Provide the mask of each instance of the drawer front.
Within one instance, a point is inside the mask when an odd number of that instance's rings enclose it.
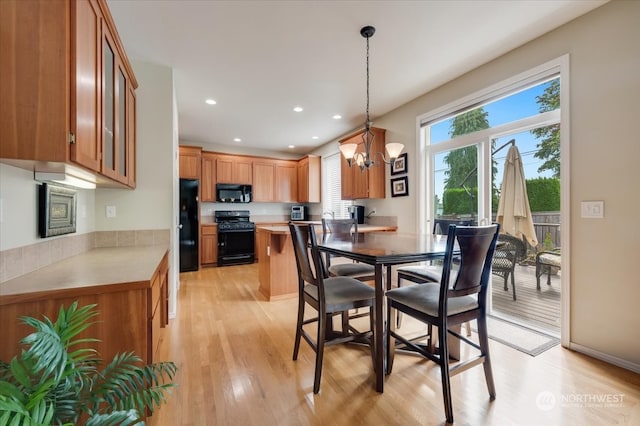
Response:
[[[217,233],[217,226],[208,225],[204,225],[201,227],[202,231],[202,235],[216,235]]]

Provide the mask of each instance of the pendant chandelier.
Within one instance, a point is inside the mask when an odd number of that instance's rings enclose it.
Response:
[[[375,34],[375,28],[372,26],[365,26],[360,30],[360,34],[366,39],[366,112],[365,129],[362,138],[364,146],[364,152],[356,152],[358,144],[341,144],[340,149],[349,166],[358,165],[362,171],[380,163],[374,161],[375,154],[379,155],[382,161],[387,164],[394,162],[404,149],[404,145],[399,143],[390,143],[386,144],[386,149],[390,159],[385,158],[384,154],[379,152],[375,153],[371,153],[374,135],[371,131],[371,124],[369,113],[369,39]]]

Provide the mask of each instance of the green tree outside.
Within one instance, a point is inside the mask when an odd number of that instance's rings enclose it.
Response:
[[[449,169],[445,171],[445,190],[457,188],[461,188],[463,184],[470,182],[475,188],[477,180],[477,149],[475,145],[451,151],[443,158]],[[489,128],[488,112],[481,107],[461,114],[453,118],[449,133],[452,138],[480,130]]]
[[[540,149],[533,155],[537,158],[544,161],[542,165],[537,169],[539,173],[549,170],[553,173],[553,177],[560,178],[560,128],[558,123],[554,125],[548,126],[531,130],[532,134],[542,141],[536,145]],[[536,97],[536,101],[539,105],[539,110],[541,113],[555,110],[560,108],[560,80],[557,78],[551,82],[541,95]]]

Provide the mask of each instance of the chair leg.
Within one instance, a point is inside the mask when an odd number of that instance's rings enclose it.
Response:
[[[396,327],[395,326],[397,323],[392,322],[391,319],[394,313],[395,313],[397,320],[398,318],[399,311],[391,308],[390,303],[387,306],[387,325],[388,329],[386,333],[386,360],[387,358],[386,373],[387,375],[391,373],[393,365],[395,352],[395,338],[391,336],[390,331],[395,331]]]
[[[370,350],[373,363],[373,369],[375,373],[376,360],[375,343],[375,310],[373,306],[369,307],[370,328],[371,332],[370,343]]]
[[[506,272],[504,276],[504,291],[508,291],[508,284],[509,272]]]
[[[345,335],[348,334],[349,330],[349,311],[343,311],[341,315],[342,328],[342,332],[344,336]]]
[[[471,326],[471,322],[469,321],[465,323],[467,332],[466,331],[466,336],[469,337],[472,335]]]
[[[551,266],[549,266],[547,270],[547,275],[548,273],[547,280],[547,285],[550,286],[551,284]]]
[[[535,271],[536,276],[537,290],[540,290],[540,277],[542,273],[541,269],[541,265],[538,263],[536,263],[536,273]]]
[[[450,380],[449,363],[448,338],[448,333],[442,324],[438,324],[439,355],[440,361],[441,377],[443,393],[443,397],[446,419],[448,423],[453,423],[453,408],[452,404]]]
[[[402,312],[398,311],[396,311],[396,328],[400,328],[402,324]],[[397,285],[397,286],[399,289],[402,285],[402,278],[398,278]]]
[[[514,275],[515,275],[513,271],[511,273],[511,282],[513,293],[513,299],[515,302],[516,298],[516,294],[515,283]]]
[[[297,319],[296,332],[294,344],[293,357],[293,361],[297,360],[299,351],[301,338],[302,334],[302,329],[304,317],[305,301],[301,298],[299,298],[298,315]]]
[[[487,386],[491,401],[494,400],[496,396],[495,387],[492,371],[489,348],[488,334],[486,316],[482,316],[477,319],[479,343],[481,351],[485,358],[483,364]]]
[[[319,392],[322,370],[323,359],[324,345],[325,343],[327,315],[318,315],[318,327],[316,345],[316,359],[314,377],[314,382],[313,391],[315,395]]]

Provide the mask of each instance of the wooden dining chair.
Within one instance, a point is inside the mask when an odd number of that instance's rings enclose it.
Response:
[[[375,270],[373,265],[355,262],[341,263],[331,264],[331,257],[328,253],[325,259],[330,276],[346,276],[355,278],[361,281],[375,281]],[[323,239],[328,237],[342,239],[350,239],[359,232],[356,218],[344,219],[328,219],[322,218]]]
[[[329,277],[318,248],[313,224],[299,224],[289,223],[298,273],[298,312],[293,357],[293,361],[297,360],[302,337],[309,344],[316,354],[313,393],[319,393],[322,369],[324,346],[354,341],[366,343],[370,346],[371,355],[375,365],[375,351],[373,343],[373,332],[375,321],[374,307],[375,289],[352,277]],[[369,330],[359,331],[350,324],[348,310],[369,307]],[[335,315],[343,315],[343,326],[341,332],[334,332],[332,322]],[[315,339],[305,330],[304,326],[317,322],[317,334]],[[305,319],[305,308],[308,304],[318,313],[315,317]]]
[[[471,227],[453,225],[449,227],[442,275],[439,283],[429,283],[392,289],[387,292],[387,373],[391,374],[397,339],[403,348],[414,351],[440,365],[445,414],[447,422],[453,423],[453,410],[451,394],[450,377],[479,364],[483,365],[488,389],[491,400],[495,399],[495,390],[490,359],[486,318],[487,312],[488,289],[491,273],[491,264],[498,235],[499,225]],[[395,321],[390,321],[397,310],[428,325],[430,332],[434,325],[438,330],[437,350],[431,331],[426,337],[426,343],[402,336],[395,330]],[[473,347],[477,354],[450,367],[449,362],[448,334]],[[478,343],[451,330],[455,326],[471,320],[477,320]],[[453,269],[454,250],[459,252],[460,263],[455,277]]]
[[[442,275],[442,262],[438,258],[438,262],[425,265],[414,265],[402,266],[397,269],[397,286],[401,288],[405,280],[416,284],[433,283],[438,283]],[[472,221],[468,220],[453,220],[435,219],[433,231],[433,235],[447,235],[449,224],[468,226],[472,225]],[[396,319],[398,328],[402,323],[402,314],[399,312]],[[469,323],[466,323],[467,336],[471,336],[471,327]]]

